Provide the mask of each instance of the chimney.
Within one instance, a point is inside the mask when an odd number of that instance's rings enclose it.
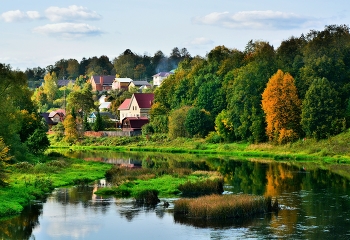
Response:
[[[103,90],[103,76],[101,74],[100,78],[100,82],[102,90]]]

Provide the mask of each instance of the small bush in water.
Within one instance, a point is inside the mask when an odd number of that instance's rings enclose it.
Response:
[[[270,210],[271,198],[268,202],[269,199],[262,196],[257,196],[244,194],[242,195],[215,195],[205,196],[193,199],[186,198],[178,200],[174,202],[174,210],[175,214],[183,214],[189,217],[212,219],[221,219],[236,218],[247,217],[251,216],[255,214],[268,212]]]

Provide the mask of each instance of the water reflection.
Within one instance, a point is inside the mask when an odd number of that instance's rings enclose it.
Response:
[[[324,169],[297,164],[272,162],[248,161],[235,160],[228,157],[217,158],[201,156],[149,154],[141,155],[134,155],[129,153],[122,156],[131,164],[131,159],[138,160],[143,168],[172,167],[219,171],[224,177],[228,192],[253,194],[277,197],[281,208],[278,214],[268,214],[249,219],[236,219],[221,221],[217,221],[183,218],[172,213],[174,199],[160,199],[170,202],[170,208],[164,208],[162,203],[154,207],[139,206],[131,199],[125,199],[103,198],[94,194],[97,189],[106,185],[104,181],[91,186],[81,186],[58,189],[49,196],[45,203],[40,204],[36,203],[31,205],[19,216],[6,220],[0,220],[1,239],[69,239],[73,238],[80,239],[115,239],[116,232],[120,238],[135,239],[196,239],[212,237],[221,239],[234,237],[256,239],[269,238],[315,239],[319,238],[350,239],[350,193],[349,180],[332,171],[335,167]],[[108,157],[119,160],[119,156],[108,153]],[[101,152],[94,154],[105,159]],[[93,157],[85,152],[86,158]]]

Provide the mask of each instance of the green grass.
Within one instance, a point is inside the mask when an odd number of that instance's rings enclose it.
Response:
[[[67,159],[60,157],[60,159],[54,160],[47,158],[45,163],[41,163],[33,164],[26,162],[15,164],[8,167],[9,172],[8,187],[0,188],[0,217],[7,216],[20,213],[25,205],[27,205],[32,200],[45,198],[47,193],[49,193],[56,187],[66,186],[78,184],[86,184],[104,177],[106,171],[111,168],[111,165],[97,162],[91,162],[75,159]]]

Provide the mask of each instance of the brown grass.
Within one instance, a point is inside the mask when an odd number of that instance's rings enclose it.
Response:
[[[178,214],[184,214],[189,217],[197,218],[216,219],[224,219],[233,218],[248,217],[258,213],[263,213],[268,211],[268,199],[262,196],[256,196],[244,194],[240,195],[215,195],[205,196],[193,199],[186,198],[178,200],[174,202],[174,212]]]

